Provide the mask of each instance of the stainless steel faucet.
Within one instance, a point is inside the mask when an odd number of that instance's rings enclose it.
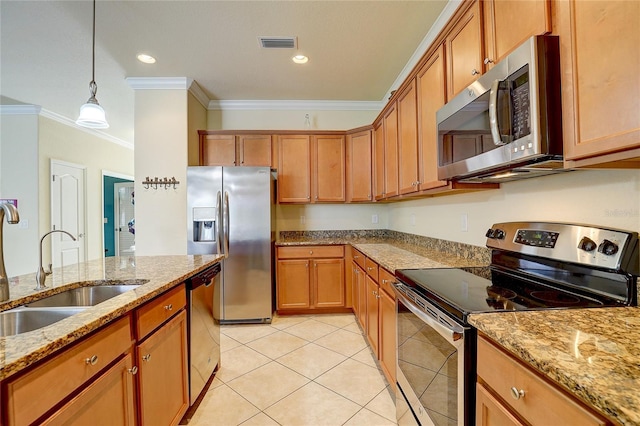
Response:
[[[39,267],[36,273],[36,277],[37,285],[35,290],[40,290],[46,287],[45,280],[46,282],[46,277],[52,273],[52,264],[49,264],[48,271],[45,271],[42,264],[42,245],[43,241],[47,235],[58,232],[66,234],[71,237],[74,242],[76,239],[73,235],[66,231],[62,230],[53,230],[48,232],[43,235],[40,241],[39,250]]]
[[[8,224],[15,224],[19,222],[19,216],[17,208],[12,204],[4,202],[0,202],[0,301],[5,301],[9,300],[9,285],[3,257],[3,236],[2,231],[5,214],[6,214]]]

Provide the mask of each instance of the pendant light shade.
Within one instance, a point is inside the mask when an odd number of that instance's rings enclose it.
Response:
[[[93,3],[93,26],[92,49],[92,79],[89,85],[90,89],[90,97],[86,103],[80,107],[80,115],[76,122],[77,125],[84,127],[98,129],[104,129],[109,127],[104,110],[99,104],[96,98],[97,89],[97,85],[95,82],[95,11],[96,1],[94,0]]]

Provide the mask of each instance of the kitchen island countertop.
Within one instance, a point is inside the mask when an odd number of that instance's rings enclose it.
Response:
[[[508,351],[607,417],[626,425],[640,425],[640,309],[636,307],[575,309],[476,314],[470,316],[470,323]]]
[[[140,286],[53,324],[33,331],[12,336],[0,337],[0,379],[5,379],[63,347],[77,340],[107,323],[125,314],[143,303],[181,283],[188,278],[218,262],[223,257],[218,255],[177,255],[169,256],[110,257],[54,269],[53,274],[47,278],[46,289],[35,291],[35,273],[14,277],[9,280],[11,300],[0,303],[0,310],[2,311],[55,294],[67,289],[99,284],[109,285],[122,281],[133,284],[144,281]]]

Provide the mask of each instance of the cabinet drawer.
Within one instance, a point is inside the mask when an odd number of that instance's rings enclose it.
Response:
[[[368,275],[377,283],[378,281],[378,264],[372,260],[368,258],[366,258],[365,263],[365,270]]]
[[[353,249],[353,259],[364,271],[365,267],[365,262],[366,256],[359,251],[355,249]]]
[[[604,425],[608,423],[590,412],[576,401],[537,375],[530,369],[483,338],[478,338],[477,373],[480,379],[514,410],[531,424],[593,425]],[[516,392],[523,391],[523,395],[516,399],[512,394],[512,387]]]
[[[127,315],[97,332],[86,339],[76,344],[18,378],[7,383],[7,417],[9,425],[25,425],[33,422],[73,392],[103,369],[132,346],[131,326],[129,316]]]
[[[181,284],[173,289],[148,302],[144,305],[136,310],[136,333],[138,340],[142,339],[168,319],[178,312],[186,306],[186,294],[184,284]]]
[[[383,268],[379,268],[379,283],[381,288],[390,296],[395,300],[395,295],[392,283],[396,282],[395,276]]]
[[[340,258],[344,257],[344,246],[340,245],[333,246],[300,246],[278,247],[278,259],[291,258]]]

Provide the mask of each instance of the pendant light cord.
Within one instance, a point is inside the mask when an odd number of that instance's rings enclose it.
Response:
[[[93,0],[93,23],[92,44],[92,81],[95,85],[95,38],[96,6],[96,0]]]

